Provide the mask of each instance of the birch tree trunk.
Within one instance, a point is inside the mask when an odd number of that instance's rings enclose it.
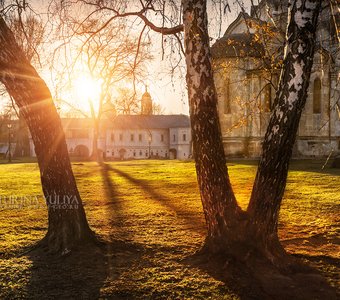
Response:
[[[188,89],[193,150],[195,156],[196,170],[202,203],[208,229],[206,245],[209,251],[218,252],[226,247],[226,244],[232,244],[236,233],[239,229],[239,222],[242,218],[242,214],[236,200],[230,183],[223,146],[217,108],[217,94],[214,83],[209,43],[207,24],[206,1],[199,0],[197,1],[183,1],[183,15],[185,39],[185,53],[187,69],[186,78]]]
[[[292,1],[289,11],[287,34],[287,42],[282,70],[273,110],[263,143],[263,149],[248,208],[251,224],[254,231],[250,231],[252,235],[266,252],[274,254],[283,251],[279,244],[278,233],[278,219],[280,207],[285,189],[289,165],[302,111],[305,105],[308,94],[308,88],[313,61],[315,44],[315,38],[318,15],[322,5],[320,0]]]
[[[42,242],[46,243],[50,251],[66,254],[76,245],[82,242],[94,239],[94,233],[90,230],[72,170],[69,158],[64,134],[60,119],[52,100],[49,89],[26,58],[23,52],[17,44],[12,33],[0,16],[0,79],[18,106],[30,130],[34,144],[40,170],[42,187],[48,208],[48,233]]]
[[[212,252],[223,252],[245,258],[251,253],[259,253],[273,262],[286,255],[280,244],[277,233],[278,214],[286,182],[289,164],[302,110],[306,101],[308,86],[314,54],[316,24],[321,4],[320,0],[293,1],[290,8],[291,16],[287,30],[287,44],[285,54],[284,65],[275,104],[263,145],[263,152],[247,212],[242,212],[237,203],[230,183],[224,154],[217,109],[217,93],[214,85],[213,74],[210,58],[209,39],[207,25],[206,0],[193,1],[183,0],[183,12],[185,39],[185,52],[187,68],[187,79],[193,146],[195,157],[197,175],[203,207],[208,229],[208,233],[205,247]]]

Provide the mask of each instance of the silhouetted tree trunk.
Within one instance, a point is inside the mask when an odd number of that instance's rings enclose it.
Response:
[[[22,157],[29,156],[29,139],[28,128],[23,116],[21,112],[19,112],[19,128],[16,134],[16,143],[14,155],[16,157]]]
[[[284,251],[279,242],[277,235],[277,227],[279,210],[285,187],[289,163],[301,113],[307,98],[307,91],[314,54],[315,34],[318,14],[321,4],[321,0],[293,1],[287,32],[288,42],[286,47],[284,63],[275,105],[263,145],[263,151],[250,203],[247,212],[242,212],[237,203],[230,183],[226,165],[217,110],[217,93],[214,85],[207,25],[206,1],[202,0],[193,1],[188,0],[183,1],[185,40],[185,50],[187,69],[187,77],[193,145],[195,156],[197,175],[208,231],[205,247],[210,252],[227,252],[233,255],[245,257],[255,249],[274,262],[276,257],[284,255]]]
[[[48,232],[43,242],[47,243],[49,250],[64,254],[70,251],[73,247],[81,242],[91,240],[95,237],[88,224],[72,170],[69,158],[64,134],[60,119],[52,100],[50,92],[45,83],[30,64],[21,49],[17,45],[13,35],[1,17],[0,18],[0,79],[18,106],[30,130],[34,144],[40,170],[43,191],[48,207]]]

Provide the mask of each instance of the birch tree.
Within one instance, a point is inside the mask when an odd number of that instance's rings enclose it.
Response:
[[[190,103],[190,109],[197,174],[201,193],[201,197],[208,226],[208,233],[205,246],[210,252],[226,252],[236,256],[246,256],[254,250],[259,251],[274,264],[279,263],[286,254],[279,241],[277,230],[279,211],[286,183],[288,168],[302,110],[307,98],[307,91],[314,53],[316,25],[321,1],[291,1],[289,8],[289,14],[287,32],[287,42],[282,70],[273,110],[263,144],[263,150],[248,209],[242,212],[238,205],[230,184],[224,157],[221,136],[216,108],[217,96],[213,81],[207,30],[206,2],[202,1],[184,1],[184,20],[188,87]],[[238,253],[239,249],[236,245],[241,245],[248,251]]]

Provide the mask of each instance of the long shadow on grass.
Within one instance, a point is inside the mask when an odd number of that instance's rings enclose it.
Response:
[[[318,269],[322,274],[325,278],[329,278],[330,282],[331,285],[334,286],[337,291],[337,293],[340,297],[340,287],[338,283],[339,283],[340,276],[339,272],[340,264],[340,259],[338,258],[333,257],[325,255],[320,255],[298,254],[294,254],[292,255],[296,257],[307,261]]]
[[[292,299],[296,300],[315,299],[322,299],[337,300],[337,290],[328,283],[319,270],[301,263],[297,263],[289,269],[285,271],[280,271],[268,262],[259,260],[256,260],[245,263],[223,255],[207,258],[207,255],[198,254],[187,257],[187,259],[183,262],[192,268],[199,268],[217,280],[225,283],[224,289],[238,296],[240,300],[257,299],[265,300],[274,299]]]
[[[103,245],[99,246],[91,244],[85,245],[81,245],[67,256],[63,257],[53,255],[46,252],[46,249],[38,248],[32,251],[28,252],[27,256],[32,264],[29,270],[30,274],[22,274],[23,278],[28,280],[25,291],[20,294],[25,298],[34,299],[96,299],[100,297],[116,299],[129,299],[134,298],[133,290],[119,286],[117,279],[133,265],[141,259],[144,249],[141,245],[131,242],[131,238],[124,227],[124,220],[114,184],[109,176],[107,165],[101,163],[100,168],[106,193],[107,217],[109,221],[108,227],[109,233],[105,237]],[[9,291],[5,296],[10,299],[19,297],[15,291]]]
[[[109,173],[110,169],[109,165],[104,163],[100,163],[100,169],[102,178],[104,185],[106,197],[107,215],[109,230],[109,234],[110,242],[107,243],[106,253],[109,277],[112,278],[117,274],[117,265],[121,265],[121,271],[128,267],[125,262],[131,260],[131,262],[136,261],[144,250],[139,244],[133,243],[133,232],[126,223],[127,219],[126,215],[124,215],[124,210],[122,206],[114,183]]]
[[[39,248],[29,253],[28,258],[32,261],[32,266],[30,269],[29,282],[26,289],[27,293],[24,298],[33,299],[98,299],[100,292],[100,288],[102,287],[107,276],[107,271],[106,258],[102,250],[93,246],[89,246],[72,253],[66,257],[62,257],[49,254],[43,249]]]
[[[114,228],[119,232],[123,239],[127,239],[131,240],[131,232],[127,231],[125,224],[126,218],[123,213],[123,208],[118,198],[118,194],[114,183],[109,173],[110,169],[109,165],[101,162],[100,164],[100,170],[104,186],[105,193],[106,199],[107,213],[107,217],[111,230],[111,234]]]
[[[107,215],[108,223],[110,227],[110,238],[116,239],[118,238],[130,242],[134,240],[133,231],[129,225],[131,224],[131,220],[128,220],[128,216],[124,212],[124,207],[122,204],[123,199],[119,199],[119,195],[116,188],[116,185],[110,175],[110,171],[113,171],[113,168],[109,165],[104,163],[100,163],[100,170],[104,186],[105,195],[106,199]]]
[[[106,165],[108,170],[115,172],[118,175],[126,179],[135,185],[139,187],[145,191],[151,196],[152,200],[160,204],[166,208],[171,210],[176,213],[176,215],[184,220],[187,225],[190,225],[191,229],[200,233],[203,232],[204,225],[201,221],[199,217],[195,216],[191,216],[187,210],[183,210],[183,207],[178,206],[173,203],[170,198],[158,192],[148,184],[146,180],[138,179],[133,177],[127,173],[124,172],[109,165]]]
[[[22,292],[19,298],[32,299],[80,299],[89,300],[108,297],[114,299],[130,299],[133,295],[133,291],[121,288],[115,284],[122,273],[129,269],[134,264],[141,259],[143,248],[139,245],[123,241],[115,240],[108,243],[100,248],[92,245],[84,245],[66,257],[62,257],[49,254],[42,249],[37,249],[31,252],[26,256],[31,260],[32,264],[30,270],[30,274],[22,274],[23,280],[29,279],[26,290]],[[19,295],[14,291],[7,293],[7,299],[17,299]]]
[[[307,159],[309,160],[293,160],[290,165],[289,170],[292,171],[302,171],[307,173],[309,172],[313,173],[317,173],[325,175],[331,175],[336,176],[340,175],[340,169],[338,168],[334,168],[332,167],[333,159],[330,160],[326,165],[324,169],[322,169],[323,165],[325,164],[325,160],[311,160]]]

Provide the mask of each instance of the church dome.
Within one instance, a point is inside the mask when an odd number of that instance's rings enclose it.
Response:
[[[151,115],[152,113],[152,111],[153,105],[151,96],[146,87],[146,89],[143,95],[142,94],[141,105],[141,114],[144,115]]]
[[[150,98],[151,100],[151,96],[149,92],[147,91],[146,90],[142,96],[142,98]]]

